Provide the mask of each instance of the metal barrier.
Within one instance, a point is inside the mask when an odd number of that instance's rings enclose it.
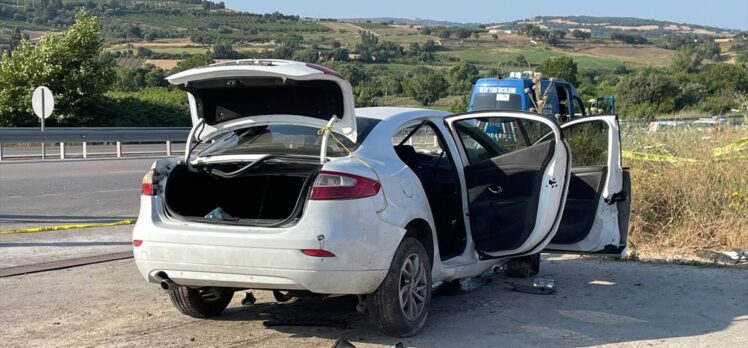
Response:
[[[60,159],[66,159],[65,143],[82,143],[82,158],[88,158],[88,143],[94,142],[107,143],[114,143],[116,147],[116,157],[122,157],[123,153],[122,149],[124,143],[152,142],[164,142],[166,146],[166,155],[170,157],[172,153],[171,146],[172,142],[185,142],[190,132],[190,127],[120,127],[64,128],[47,128],[42,133],[39,128],[19,128],[0,128],[0,161],[3,161],[3,144],[38,143],[42,144],[41,154],[42,160],[47,158],[45,143],[59,143]]]

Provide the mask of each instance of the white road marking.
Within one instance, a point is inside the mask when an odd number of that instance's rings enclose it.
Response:
[[[108,172],[108,174],[132,174],[136,173],[145,174],[147,171],[147,169],[143,169],[145,170],[126,171],[122,171]]]

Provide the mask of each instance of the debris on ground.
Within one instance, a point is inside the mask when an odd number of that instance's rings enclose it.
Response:
[[[542,287],[538,287],[531,285],[519,284],[508,282],[506,283],[511,286],[510,290],[512,290],[523,293],[530,294],[549,295],[555,293],[556,290],[553,288]]]
[[[738,264],[742,262],[748,262],[748,249],[736,249],[731,251],[722,251],[704,250],[700,250],[696,252],[697,256],[710,260],[715,263],[728,264]]]
[[[331,347],[332,348],[356,348],[351,342],[346,339],[342,337],[339,337]]]
[[[533,287],[550,289],[554,288],[555,284],[555,280],[551,278],[547,277],[537,277],[533,279]]]
[[[244,297],[241,301],[241,303],[243,306],[247,306],[252,305],[256,303],[256,299],[252,292],[248,292],[250,291],[246,292]]]

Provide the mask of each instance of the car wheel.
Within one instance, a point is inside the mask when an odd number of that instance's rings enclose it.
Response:
[[[507,276],[514,278],[526,278],[539,273],[540,261],[540,253],[536,254],[517,258],[510,259],[504,267],[504,271]]]
[[[228,289],[211,287],[195,289],[181,286],[169,291],[169,296],[174,306],[182,313],[189,316],[197,318],[205,318],[217,316],[227,307],[231,300],[234,292]]]
[[[273,290],[273,295],[276,300],[277,301],[281,303],[286,302],[292,299],[293,299],[293,295],[288,291]]]
[[[397,249],[387,275],[374,294],[370,295],[368,299],[368,308],[373,320],[386,333],[393,336],[404,337],[415,335],[424,325],[428,315],[431,299],[431,265],[427,252],[421,243],[414,238],[406,237]]]

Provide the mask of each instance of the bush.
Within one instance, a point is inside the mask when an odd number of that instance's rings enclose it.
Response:
[[[449,83],[443,78],[443,74],[427,68],[419,67],[410,74],[402,83],[405,93],[423,106],[427,106],[439,99],[446,96]]]
[[[105,98],[98,104],[96,126],[127,127],[153,127],[190,126],[191,122],[186,92],[170,87],[145,88],[134,92],[109,92],[105,94]]]

